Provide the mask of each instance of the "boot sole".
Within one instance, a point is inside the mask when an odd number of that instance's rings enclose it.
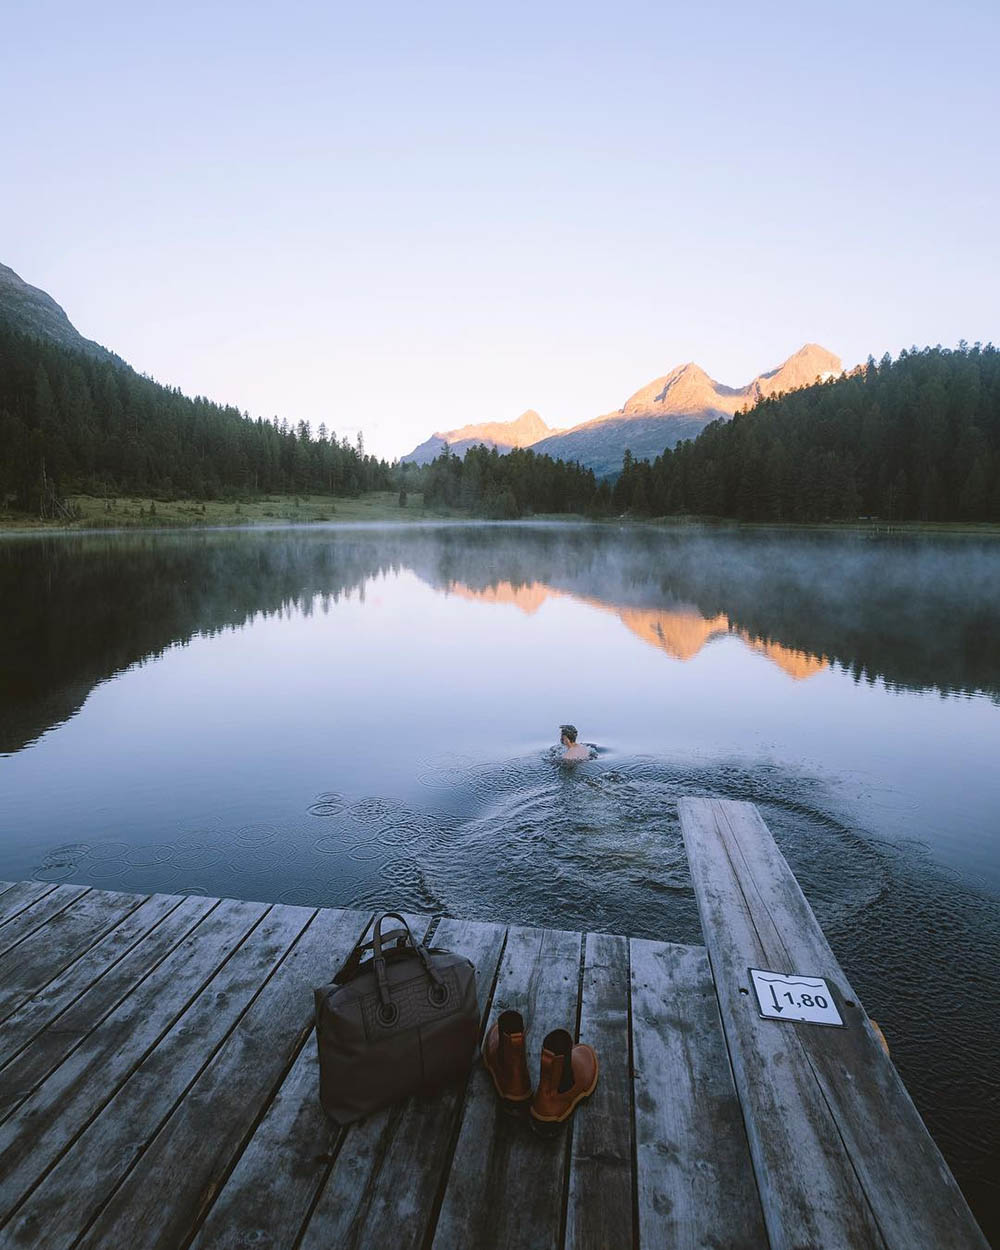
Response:
[[[546,1117],[538,1115],[532,1106],[530,1110],[531,1128],[541,1136],[553,1136],[558,1132],[560,1127],[568,1122],[580,1103],[591,1096],[595,1089],[598,1082],[600,1071],[599,1061],[595,1054],[595,1073],[594,1078],[589,1088],[579,1093],[566,1111],[557,1117]]]

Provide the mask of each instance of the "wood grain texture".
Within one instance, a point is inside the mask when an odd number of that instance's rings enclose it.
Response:
[[[0,934],[9,922],[36,901],[42,898],[57,888],[54,883],[30,880],[13,883],[0,896]]]
[[[280,1250],[295,1243],[329,1171],[346,1133],[329,1122],[319,1102],[319,1067],[314,1034],[308,1038],[207,1216],[192,1245],[192,1250]],[[427,917],[405,915],[415,936],[421,940],[428,926]]]
[[[218,906],[218,901],[200,898],[172,913],[134,950],[113,969],[40,1031],[25,1048],[0,1070],[0,1120],[5,1120],[81,1045],[113,1017],[108,1029],[127,1028],[133,1010],[143,1010],[144,997],[141,993],[134,1003],[130,998],[137,987],[155,987],[190,950],[191,934]],[[213,930],[219,921],[218,916],[211,924]],[[223,959],[230,948],[223,946]]]
[[[685,798],[680,803],[681,822],[730,1055],[743,1110],[768,1233],[775,1248],[805,1245],[902,1248],[987,1246],[964,1199],[872,1029],[794,877],[753,804]],[[827,978],[846,1024],[844,1029],[760,1019],[746,968],[750,966]]]
[[[107,1102],[266,912],[266,905],[227,900],[217,904],[202,921],[111,1013],[80,1037],[70,1054],[27,1096],[0,1127],[0,1216],[5,1222],[14,1207]],[[31,1049],[36,1051],[51,1031],[62,1044],[66,1028],[73,1030],[74,1006],[61,1017],[58,1030],[46,1030]],[[0,1088],[6,1099],[25,1092],[6,1088],[8,1076],[19,1067],[15,1062],[0,1072]]]
[[[144,897],[90,889],[72,905],[56,915],[0,958],[0,1021],[4,1020],[117,925],[144,901]]]
[[[189,1243],[288,1073],[313,1025],[313,987],[328,977],[332,966],[345,958],[368,919],[368,913],[321,910],[271,976],[79,1243],[80,1250],[93,1247],[172,1250]]]
[[[301,1250],[322,1250],[331,1245],[348,1250],[387,1245],[399,1250],[422,1247],[430,1227],[435,1197],[443,1183],[449,1148],[465,1092],[465,1082],[436,1096],[412,1099],[364,1118],[346,1131],[344,1141],[302,1241]],[[476,968],[477,996],[481,1020],[486,1012],[506,933],[505,926],[444,919],[435,933],[433,945],[467,956]]]
[[[0,926],[0,956],[11,951],[28,936],[43,926],[52,918],[86,893],[87,887],[56,886],[24,908]]]
[[[294,1244],[338,1149],[344,1132],[327,1120],[319,1101],[319,1068],[315,1044],[308,1038],[215,1201],[193,1243],[192,1250],[284,1250]]]
[[[596,1090],[576,1117],[573,1125],[565,1240],[566,1250],[633,1250],[633,1138],[632,1085],[629,1050],[629,950],[627,938],[601,934],[586,935],[579,1040],[594,1046],[601,1070]]]
[[[217,972],[31,1194],[7,1228],[0,1232],[0,1247],[32,1247],[43,1239],[47,1250],[67,1250],[100,1209],[221,1044],[314,915],[310,908],[273,907]]]
[[[8,1063],[40,1032],[106,976],[111,984],[125,971],[128,988],[139,978],[135,957],[123,970],[117,965],[161,924],[160,940],[165,935],[177,943],[214,903],[207,900],[184,900],[177,896],[155,895],[140,906],[76,962],[36,993],[6,1020],[0,1032],[0,1067]],[[107,1005],[110,996],[103,994],[103,1000]]]
[[[704,948],[631,939],[633,1053],[635,1070],[635,1124],[638,1179],[637,1204],[641,1247],[667,1245],[678,1250],[754,1250],[768,1246],[741,1112],[722,1032],[713,980]]]
[[[480,1063],[474,1071],[468,1087],[457,1145],[444,1193],[433,1244],[436,1250],[452,1250],[456,1247],[503,1248],[507,1250],[543,1250],[560,1246],[569,1145],[566,1131],[551,1140],[536,1137],[522,1118],[510,1118],[500,1110],[491,1080]],[[574,1031],[577,1014],[581,934],[558,931],[511,927],[497,982],[491,1017],[507,1009],[520,1011],[526,1021],[529,1070],[533,1081],[537,1081],[542,1040],[547,1032],[559,1027]]]

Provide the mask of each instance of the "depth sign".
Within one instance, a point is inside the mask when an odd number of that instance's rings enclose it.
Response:
[[[757,997],[759,1014],[763,1018],[845,1027],[829,986],[824,979],[796,973],[786,974],[765,970],[750,968],[749,971]]]

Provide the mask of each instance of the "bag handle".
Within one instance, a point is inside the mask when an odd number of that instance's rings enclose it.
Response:
[[[345,963],[332,980],[337,984],[343,984],[353,979],[359,970],[364,953],[371,948],[373,955],[372,961],[381,1006],[387,1009],[392,1005],[386,971],[386,960],[383,952],[385,944],[396,941],[397,949],[405,946],[408,938],[411,947],[419,958],[424,969],[434,986],[443,989],[443,983],[431,964],[426,948],[416,940],[404,916],[397,912],[379,912],[366,926],[359,940]],[[386,919],[398,920],[403,927],[383,934],[382,925]],[[372,928],[372,937],[368,942],[363,939]]]
[[[391,1005],[388,982],[385,967],[385,959],[382,953],[382,941],[381,926],[385,919],[392,918],[400,921],[409,937],[410,944],[418,956],[433,985],[437,988],[444,988],[441,979],[432,966],[426,948],[415,939],[407,921],[399,912],[384,912],[379,914],[375,921],[372,941],[374,966],[381,1006],[387,1008]]]
[[[364,940],[372,927],[372,920],[379,920],[390,913],[375,913],[374,917],[370,918],[350,954],[341,967],[332,977],[333,984],[345,984],[354,978],[357,974],[364,954],[373,949],[373,939]],[[407,936],[413,937],[406,927],[381,935],[382,944],[396,941],[397,947],[404,947]]]

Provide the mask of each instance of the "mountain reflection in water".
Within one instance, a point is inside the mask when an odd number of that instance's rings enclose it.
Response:
[[[766,531],[629,530],[565,525],[456,526],[39,536],[0,541],[0,752],[16,750],[75,713],[94,685],[172,645],[290,609],[306,611],[314,598],[329,606],[381,576],[407,569],[441,592],[530,610],[560,596],[613,612],[632,632],[676,659],[689,659],[714,638],[734,635],[799,679],[836,665],[863,681],[883,680],[891,688],[985,695],[1000,701],[1000,548],[989,541]]]
[[[662,650],[672,658],[683,662],[693,659],[706,644],[718,638],[732,635],[741,638],[747,646],[770,659],[792,678],[798,680],[810,677],[829,666],[824,658],[754,638],[722,614],[708,620],[693,606],[679,606],[673,609],[632,609],[585,596],[568,596],[593,607],[613,612],[630,631],[647,643]],[[547,600],[558,597],[562,593],[536,582],[522,587],[503,581],[487,589],[476,591],[455,581],[448,588],[449,592],[478,602],[512,605],[529,614],[536,612]]]
[[[1000,800],[1000,543],[982,539],[759,530],[518,524],[52,535],[0,539],[0,874],[135,891],[197,892],[314,905],[392,905],[472,917],[699,942],[699,924],[677,820],[677,798],[705,792],[757,802],[866,1006],[885,1026],[895,1062],[980,1217],[989,1227],[1000,1141],[994,1011],[1000,996],[1000,851],[995,836]],[[558,768],[549,754],[559,722],[572,719],[603,751],[578,769]]]

